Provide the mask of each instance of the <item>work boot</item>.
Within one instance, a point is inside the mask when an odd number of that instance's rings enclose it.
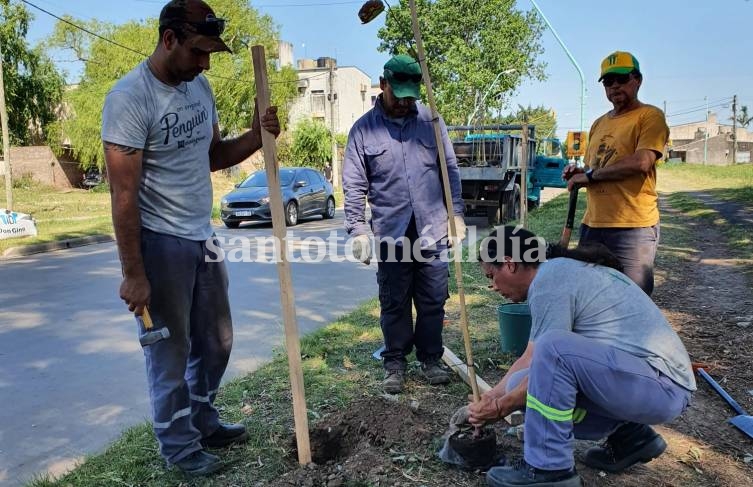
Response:
[[[427,362],[421,364],[421,375],[427,380],[429,384],[434,385],[446,384],[451,380],[447,370],[440,366],[438,362]]]
[[[392,394],[396,394],[400,393],[403,389],[404,381],[404,376],[405,372],[400,369],[394,369],[392,370],[387,370],[385,374],[385,378],[383,382],[383,388],[385,393]]]
[[[245,427],[241,424],[229,424],[221,423],[217,430],[207,437],[201,440],[201,444],[206,448],[222,448],[234,444],[247,442],[249,437]]]
[[[198,450],[190,454],[186,457],[175,463],[174,465],[185,474],[192,477],[209,475],[220,470],[223,466],[220,460],[217,456],[213,455],[202,450]]]
[[[531,466],[525,462],[526,461],[521,459],[509,465],[493,467],[487,472],[486,477],[487,485],[491,487],[508,487],[525,486],[548,487],[581,487],[582,485],[580,476],[576,472],[574,467],[569,469],[559,470],[542,470]]]
[[[583,458],[583,462],[590,467],[612,473],[618,473],[639,462],[647,463],[661,455],[665,451],[667,444],[660,435],[653,430],[650,426],[636,423],[626,423],[613,432],[601,446],[591,448],[586,451]]]

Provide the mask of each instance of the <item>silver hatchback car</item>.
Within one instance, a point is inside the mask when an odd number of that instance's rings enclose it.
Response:
[[[300,219],[320,215],[325,219],[332,219],[335,214],[335,202],[332,186],[319,171],[308,167],[280,168],[280,183],[285,213],[286,225],[295,226]],[[228,228],[237,228],[243,221],[271,221],[271,212],[269,204],[269,195],[266,171],[261,170],[253,173],[221,199],[221,219]]]

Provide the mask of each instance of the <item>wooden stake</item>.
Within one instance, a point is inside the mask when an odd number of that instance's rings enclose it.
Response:
[[[450,349],[445,346],[442,358],[443,362],[447,365],[461,377],[467,384],[471,385],[468,368]],[[522,411],[515,411],[505,417],[504,420],[512,426],[516,426],[524,422]],[[493,388],[482,378],[478,376],[474,377],[482,394],[487,392]]]
[[[520,223],[523,227],[527,227],[528,201],[527,185],[528,159],[529,150],[528,145],[529,136],[528,129],[529,125],[524,121],[521,142],[522,142],[520,168],[520,175],[521,181],[520,186]]]
[[[454,218],[453,204],[445,153],[441,130],[429,72],[425,60],[425,53],[418,20],[415,0],[409,0],[411,15],[412,27],[417,49],[418,57],[422,72],[423,79],[426,87],[428,101],[432,116],[433,125],[440,161],[440,167],[443,184],[445,205],[448,210],[450,237],[454,238],[457,234]],[[461,328],[464,340],[469,379],[473,393],[474,401],[480,400],[480,396],[474,368],[470,339],[462,273],[461,259],[454,257],[455,273],[460,304]],[[462,253],[462,249],[455,249],[456,252]]]
[[[266,173],[268,181],[269,194],[275,244],[282,310],[285,333],[285,341],[289,365],[289,374],[292,392],[295,427],[299,464],[311,464],[311,456],[300,347],[294,297],[290,267],[287,255],[286,234],[286,226],[279,175],[279,168],[276,161],[276,143],[274,135],[262,128],[261,132]],[[255,77],[258,109],[261,117],[270,105],[270,94],[268,85],[266,60],[263,46],[258,45],[251,48]]]

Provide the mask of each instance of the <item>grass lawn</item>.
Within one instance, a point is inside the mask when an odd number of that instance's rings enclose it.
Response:
[[[72,189],[58,189],[42,185],[27,179],[22,179],[15,182],[13,192],[14,210],[32,215],[36,220],[38,233],[37,237],[27,237],[0,240],[0,255],[9,248],[89,236],[113,233],[109,190],[106,186],[94,190]],[[214,201],[213,216],[215,223],[220,224],[219,215],[219,201],[221,197],[232,190],[236,181],[220,173],[213,175]],[[5,207],[6,195],[4,189],[0,193],[0,208]],[[4,188],[4,178],[0,178],[0,187]]]

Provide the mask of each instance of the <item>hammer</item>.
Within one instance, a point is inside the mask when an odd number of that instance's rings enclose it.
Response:
[[[143,315],[141,316],[135,315],[136,319],[144,333],[140,335],[139,340],[142,347],[149,346],[159,341],[170,337],[170,332],[166,326],[156,330],[153,329],[153,323],[151,317],[147,308],[145,307],[143,311]]]

